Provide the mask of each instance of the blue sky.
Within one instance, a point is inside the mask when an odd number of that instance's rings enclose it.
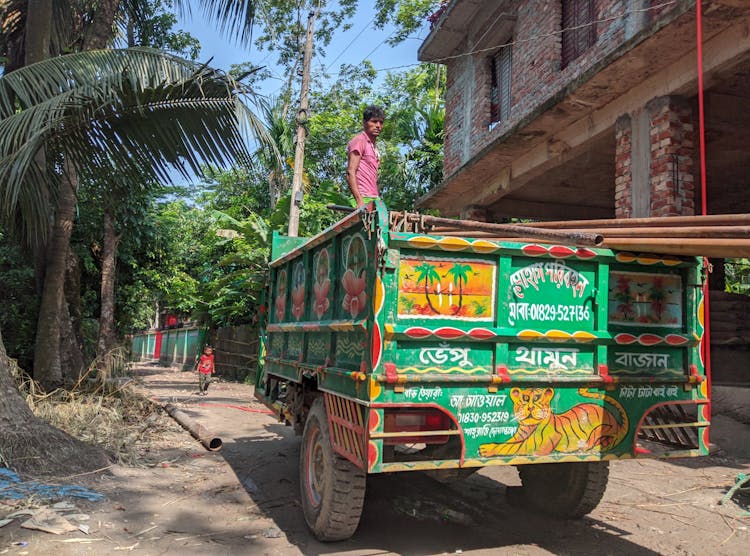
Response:
[[[378,30],[373,27],[374,10],[371,2],[361,2],[357,13],[353,19],[351,29],[337,33],[326,50],[325,58],[314,57],[312,63],[314,70],[326,67],[329,73],[335,73],[342,64],[358,64],[366,58],[370,59],[375,69],[381,70],[406,65],[417,64],[417,50],[429,31],[427,22],[420,31],[396,47],[391,47],[383,41],[393,32],[392,28]],[[282,84],[283,71],[273,66],[277,54],[257,50],[254,46],[249,50],[235,45],[218,34],[211,25],[207,25],[196,10],[191,19],[179,20],[177,27],[189,32],[201,42],[200,62],[213,58],[211,66],[226,70],[233,64],[249,61],[258,64],[267,66],[276,77],[262,83],[260,93],[266,95],[272,95],[279,91]]]

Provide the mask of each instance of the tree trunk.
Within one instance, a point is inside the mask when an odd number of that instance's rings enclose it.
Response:
[[[65,261],[69,248],[75,214],[77,185],[78,181],[76,169],[66,159],[65,170],[61,178],[61,184],[54,224],[48,244],[46,269],[35,344],[34,377],[47,390],[62,386],[63,382],[60,347],[61,337],[63,292],[65,272]],[[119,0],[106,0],[101,2],[87,31],[83,46],[84,50],[105,48],[112,37],[112,27],[115,13],[119,5]],[[32,27],[27,21],[27,61],[30,57],[29,44],[34,44],[36,48],[42,48],[41,44],[46,38],[47,54],[49,50],[49,29]],[[51,3],[47,4],[50,0],[35,0],[49,7],[51,20]]]
[[[67,260],[64,294],[67,303],[73,337],[77,351],[81,360],[85,362],[84,348],[83,323],[83,310],[81,296],[81,270],[79,257],[69,248]]]
[[[155,302],[155,314],[151,328],[155,330],[157,330],[161,328],[160,310],[160,303],[158,299]]]
[[[103,0],[98,3],[97,8],[94,12],[92,20],[86,31],[83,46],[83,50],[93,50],[106,48],[109,44],[113,37],[113,24],[115,15],[119,7],[120,0]]]
[[[60,340],[60,355],[63,385],[68,387],[76,384],[80,378],[85,368],[85,364],[82,351],[79,347],[73,325],[74,321],[70,312],[70,307],[66,299],[63,299],[61,306],[60,317],[60,331],[61,335]]]
[[[27,0],[26,17],[26,28],[24,48],[25,50],[25,65],[29,65],[43,60],[49,57],[50,53],[50,44],[52,20],[52,0]]]
[[[18,472],[39,477],[54,475],[58,480],[61,476],[100,469],[110,463],[106,453],[100,448],[86,444],[55,428],[34,415],[19,392],[10,373],[10,365],[0,333],[0,463]]]
[[[97,345],[97,357],[101,359],[115,347],[116,343],[114,311],[115,313],[115,287],[116,265],[116,251],[119,238],[116,236],[114,215],[112,209],[108,207],[104,213],[101,288],[101,304],[99,324],[99,333]]]
[[[34,363],[34,379],[38,381],[44,389],[49,390],[62,386],[63,376],[60,357],[61,321],[61,306],[63,302],[66,262],[75,214],[76,204],[77,176],[71,164],[66,163],[66,170],[63,174],[54,224],[48,244],[47,263],[44,280],[44,286],[40,305],[35,346]]]

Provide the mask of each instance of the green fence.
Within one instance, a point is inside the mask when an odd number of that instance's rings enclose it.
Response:
[[[193,368],[199,351],[206,343],[206,331],[198,328],[182,328],[138,334],[134,335],[132,341],[132,360],[136,362],[158,362],[162,365],[188,370]],[[258,329],[255,325],[227,326],[214,330],[210,336],[210,342],[214,349],[216,373],[226,379],[241,381],[254,374],[257,366],[258,350]]]
[[[132,343],[132,360],[139,362],[149,362],[158,361],[161,365],[175,367],[185,370],[193,368],[199,351],[204,343],[205,331],[197,328],[181,328],[134,335]]]

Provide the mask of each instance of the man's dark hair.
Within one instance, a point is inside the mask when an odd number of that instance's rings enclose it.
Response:
[[[374,105],[371,105],[364,109],[363,116],[363,121],[368,121],[374,118],[385,119],[385,114],[382,108]]]

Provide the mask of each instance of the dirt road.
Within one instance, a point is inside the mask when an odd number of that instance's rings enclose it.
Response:
[[[162,418],[167,429],[158,442],[142,446],[144,468],[114,467],[98,475],[71,478],[66,482],[83,484],[106,495],[105,502],[73,501],[77,512],[87,515],[88,536],[80,531],[57,535],[20,528],[18,519],[0,529],[0,554],[118,554],[125,551],[140,554],[249,554],[290,555],[346,554],[351,556],[397,554],[420,555],[447,554],[567,554],[664,555],[747,554],[750,541],[750,518],[738,504],[717,505],[740,472],[750,473],[750,427],[722,415],[714,416],[714,440],[724,449],[714,456],[698,460],[626,461],[613,463],[609,486],[602,503],[591,515],[578,522],[555,521],[508,505],[504,486],[519,484],[514,468],[488,468],[461,482],[445,486],[417,473],[370,477],[361,525],[352,540],[334,544],[319,543],[308,533],[299,508],[297,468],[299,441],[290,428],[277,423],[253,397],[251,386],[231,383],[212,384],[207,397],[197,397],[192,374],[147,367],[136,369],[144,390],[161,401],[170,401],[224,440],[222,451],[211,454],[166,416]],[[0,521],[6,514],[0,505]]]

